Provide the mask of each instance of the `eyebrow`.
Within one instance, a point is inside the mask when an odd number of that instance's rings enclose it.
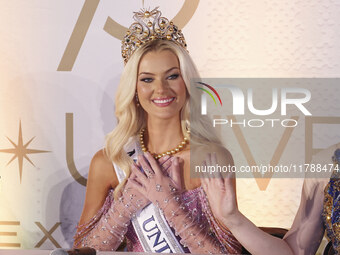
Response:
[[[165,73],[167,73],[175,69],[180,69],[177,67],[173,67],[164,72]],[[155,75],[153,73],[147,72],[141,72],[139,75],[139,76],[143,74],[151,75]]]

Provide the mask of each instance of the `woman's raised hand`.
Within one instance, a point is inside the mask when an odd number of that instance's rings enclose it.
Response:
[[[201,179],[201,183],[204,190],[207,196],[209,203],[211,209],[215,217],[221,222],[227,223],[229,219],[231,221],[233,216],[238,213],[237,202],[235,187],[235,181],[233,173],[225,173],[226,175],[224,178],[221,173],[215,172],[205,174]],[[208,153],[207,158],[203,161],[203,165],[208,166],[217,166],[217,158],[216,153]]]
[[[132,172],[136,178],[131,179],[131,184],[138,192],[142,193],[146,197],[153,203],[158,204],[158,202],[163,201],[175,193],[182,190],[181,184],[179,159],[176,157],[169,159],[167,164],[162,166],[155,160],[149,152],[147,152],[142,155],[138,156],[138,162],[143,171],[144,172],[140,171],[139,166],[135,164],[132,167]]]
[[[136,174],[136,173],[137,172],[132,169],[138,168],[139,169],[140,168],[140,164],[139,162],[135,163],[131,166],[131,174],[126,183],[122,191],[121,196],[117,199],[125,206],[126,210],[130,212],[130,216],[144,208],[144,207],[150,203],[150,201],[146,195],[145,193],[141,193],[133,184],[133,182],[137,179],[138,182],[138,178]],[[165,156],[165,157],[160,158],[157,162],[159,166],[165,174],[166,173],[167,173],[171,167],[172,162],[171,161],[169,156]],[[140,170],[137,171],[141,173]]]

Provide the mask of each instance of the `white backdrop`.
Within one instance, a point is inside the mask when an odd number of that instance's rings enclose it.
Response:
[[[85,179],[90,161],[95,152],[103,147],[105,134],[114,128],[116,121],[114,115],[114,96],[123,66],[120,50],[121,41],[103,30],[108,17],[127,28],[132,22],[132,12],[143,8],[143,1],[83,0],[0,0],[0,201],[0,248],[32,248],[51,249],[58,246],[71,247],[75,227],[80,215],[86,188],[73,178],[71,173],[75,168]],[[329,0],[320,1],[268,0],[253,1],[249,0],[187,0],[189,7],[183,14],[189,20],[183,29],[190,53],[196,63],[202,77],[338,77],[340,72],[340,22],[338,18],[340,3]],[[256,225],[289,228],[299,205],[302,180],[272,179],[265,191],[260,191],[254,180],[239,179],[237,188],[240,208]],[[65,71],[57,70],[72,34],[84,29],[87,20],[89,25],[72,68]],[[172,19],[180,10],[184,1],[144,0],[144,7],[160,6],[164,16]],[[340,140],[339,136],[319,140],[318,146],[325,148]],[[78,18],[83,24],[74,32]],[[76,53],[78,47],[72,47],[69,52]],[[191,16],[190,11],[195,7],[196,2],[198,6]],[[66,152],[71,155],[67,164]],[[34,138],[25,148],[20,148]],[[94,14],[91,20],[91,7]],[[78,42],[81,36],[76,35]],[[16,158],[8,164],[12,157]]]

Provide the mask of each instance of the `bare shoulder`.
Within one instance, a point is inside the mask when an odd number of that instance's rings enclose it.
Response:
[[[103,186],[115,188],[118,184],[118,181],[112,162],[108,157],[104,151],[104,149],[100,149],[102,150],[97,151],[92,158],[89,170],[89,178],[91,178],[91,181],[97,181]]]
[[[103,149],[101,149],[93,156],[90,164],[88,177],[87,181],[85,201],[79,224],[87,223],[98,211],[104,203],[109,190],[116,187],[118,184],[118,180],[114,170],[113,164],[109,159]]]

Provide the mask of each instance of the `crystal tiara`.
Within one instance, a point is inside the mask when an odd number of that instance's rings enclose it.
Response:
[[[137,21],[130,26],[125,35],[122,42],[122,56],[126,65],[130,57],[138,48],[147,43],[151,41],[159,39],[172,41],[186,49],[187,45],[185,41],[184,37],[180,29],[165,17],[161,17],[161,13],[157,7],[151,11],[143,9],[138,12],[134,12],[133,20]]]

